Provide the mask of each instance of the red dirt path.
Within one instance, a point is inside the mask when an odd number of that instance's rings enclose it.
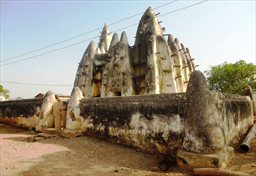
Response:
[[[155,156],[139,152],[135,150],[101,140],[84,136],[76,138],[68,139],[60,137],[45,139],[35,142],[28,142],[27,138],[33,134],[25,130],[1,124],[0,125],[0,176],[45,176],[57,176],[61,175],[66,176],[72,175],[113,176],[129,175],[138,176],[183,176],[188,174],[180,172],[175,166],[168,172],[163,173],[157,169],[158,161],[159,159]],[[236,153],[228,169],[256,175],[256,139],[255,139],[250,153],[244,154]]]

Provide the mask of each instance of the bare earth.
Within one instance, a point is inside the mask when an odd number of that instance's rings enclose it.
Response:
[[[35,142],[29,142],[27,138],[33,134],[25,130],[1,124],[0,125],[0,175],[3,176],[39,176],[37,175],[57,176],[61,175],[65,176],[72,175],[113,176],[129,175],[136,176],[180,176],[191,175],[180,171],[174,166],[170,168],[168,172],[162,172],[158,170],[159,157],[152,155],[139,152],[138,151],[102,140],[84,136],[70,139],[59,137],[45,139]],[[230,165],[227,169],[248,173],[252,175],[256,175],[256,139],[254,139],[251,151],[246,154],[236,153],[235,156]]]

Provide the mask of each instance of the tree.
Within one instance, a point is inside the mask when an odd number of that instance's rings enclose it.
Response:
[[[4,89],[4,88],[0,83],[0,95],[1,93],[3,97],[4,96],[6,100],[7,98],[8,100],[9,96],[10,91],[6,89]]]
[[[226,62],[220,65],[215,66],[211,66],[210,70],[205,71],[210,90],[217,91],[227,93],[238,94],[242,95],[247,85],[250,85],[255,92],[256,88],[256,65],[255,65],[251,63],[247,64],[244,60],[240,60],[233,64],[230,64]]]

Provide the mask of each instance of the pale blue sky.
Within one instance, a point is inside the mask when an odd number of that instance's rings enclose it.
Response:
[[[104,23],[109,24],[123,18],[145,11],[148,6],[155,7],[159,6],[169,1],[68,1],[7,1],[1,0],[1,59],[7,58],[21,54],[28,51],[34,50],[96,28],[103,27]],[[166,28],[166,33],[170,33],[181,41],[184,45],[190,49],[191,54],[195,59],[196,64],[199,64],[199,70],[204,71],[208,69],[210,65],[216,65],[225,62],[235,62],[240,59],[256,64],[255,38],[256,14],[255,10],[256,2],[253,0],[248,1],[244,0],[238,0],[234,1],[230,0],[211,0],[199,5],[168,15],[158,18],[162,21],[162,26]],[[88,41],[78,45],[22,62],[10,65],[1,66],[1,80],[30,83],[49,84],[73,85],[77,67],[80,60],[89,42]],[[10,90],[12,98],[20,97],[27,98],[35,96],[39,92],[45,92],[50,89],[57,93],[69,95],[72,87],[51,87],[19,85],[1,82],[4,87]],[[32,56],[94,37],[100,35],[100,29],[94,32],[50,48],[32,54],[6,61],[1,61],[1,65],[14,61]],[[185,1],[180,0],[161,8],[155,10],[155,13],[161,12],[161,14],[196,3],[201,1]],[[114,31],[139,21],[142,16],[138,16],[111,26],[109,30]],[[137,26],[125,29],[128,35],[130,45],[133,45],[135,35]],[[117,32],[120,36],[121,31]],[[98,39],[94,41],[98,43]]]

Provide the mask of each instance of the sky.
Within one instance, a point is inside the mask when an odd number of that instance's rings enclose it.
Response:
[[[74,81],[77,68],[85,50],[92,39],[98,44],[98,37],[105,23],[110,24],[117,21],[144,12],[150,5],[152,8],[159,7],[153,11],[161,15],[202,1],[178,0],[168,4],[172,0],[167,1],[131,0],[122,1],[112,0],[113,1],[101,0],[96,1],[82,0],[67,1],[61,0],[49,1],[0,0],[0,66],[0,84],[10,91],[11,98],[31,98],[41,92],[46,93],[49,89],[58,94],[70,95]],[[165,34],[171,34],[191,50],[190,52],[195,61],[199,65],[198,69],[202,71],[208,70],[212,66],[221,64],[225,62],[232,63],[242,59],[249,63],[256,63],[256,22],[256,0],[210,0],[197,5],[159,17],[162,27],[166,27]],[[120,37],[122,31],[121,28],[125,28],[128,38],[131,47],[134,43],[134,37],[138,26],[125,27],[139,22],[142,14],[129,19],[109,26],[110,31],[117,32]],[[39,49],[57,42],[65,40],[77,35],[81,35],[73,39],[29,54],[14,58],[13,57],[31,51]],[[40,84],[46,84],[49,86],[15,84],[9,82]],[[71,47],[66,47],[75,44],[77,44]],[[163,4],[167,4],[160,8]]]

